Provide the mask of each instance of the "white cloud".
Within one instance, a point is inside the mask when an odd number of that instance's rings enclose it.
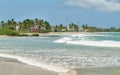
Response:
[[[75,6],[83,8],[87,8],[100,10],[105,11],[113,12],[118,11],[120,11],[120,0],[65,0],[65,5],[71,6]]]

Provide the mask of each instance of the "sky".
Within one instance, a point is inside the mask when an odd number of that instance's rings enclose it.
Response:
[[[120,0],[0,0],[0,21],[7,21],[8,19],[12,19],[12,18],[16,20],[17,21],[23,21],[23,20],[28,18],[29,19],[33,19],[37,18],[41,19],[46,20],[52,25],[56,25],[60,24],[67,25],[70,23],[74,23],[79,25],[80,26],[84,24],[87,24],[91,26],[95,26],[103,28],[113,27],[117,27],[120,28]]]

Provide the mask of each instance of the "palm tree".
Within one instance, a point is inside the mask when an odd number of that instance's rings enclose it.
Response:
[[[45,21],[44,22],[44,26],[46,30],[50,30],[50,26],[49,22]]]

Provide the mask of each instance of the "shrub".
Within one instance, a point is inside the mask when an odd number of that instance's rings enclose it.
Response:
[[[2,28],[0,28],[0,35],[4,35],[13,36],[18,36],[21,35],[17,32],[13,30]]]
[[[39,36],[39,34],[33,34],[30,36]]]
[[[30,36],[27,34],[22,34],[19,36]]]

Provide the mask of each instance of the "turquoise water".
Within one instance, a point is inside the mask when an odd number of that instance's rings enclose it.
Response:
[[[76,34],[67,34],[61,35],[63,34],[58,34],[59,37],[37,37],[24,37],[4,38],[0,38],[0,56],[5,57],[13,58],[18,60],[22,62],[27,64],[44,68],[50,70],[58,72],[62,72],[66,71],[70,69],[84,68],[102,67],[116,67],[120,66],[120,33],[78,33]]]

